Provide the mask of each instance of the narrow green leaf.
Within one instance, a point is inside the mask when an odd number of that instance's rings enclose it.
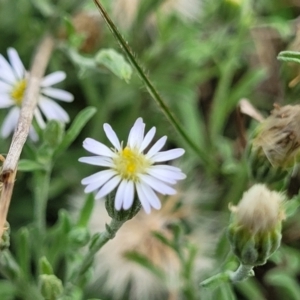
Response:
[[[246,299],[251,300],[255,299],[256,300],[264,300],[265,298],[264,293],[263,295],[262,287],[258,284],[256,280],[252,278],[250,278],[246,280],[238,283],[237,285],[236,283],[236,287],[239,291],[245,298]]]
[[[219,298],[217,299],[228,300],[236,300],[236,297],[233,291],[231,284],[226,283],[221,285],[220,286],[220,291],[222,296]]]
[[[16,248],[18,259],[19,265],[23,272],[25,276],[29,279],[31,274],[30,269],[30,261],[31,257],[30,252],[29,231],[26,227],[22,227],[18,233],[17,238],[18,243]]]
[[[147,269],[152,273],[162,280],[165,280],[165,275],[163,271],[163,270],[156,266],[145,256],[135,251],[129,251],[124,254],[124,257],[139,264]]]
[[[103,49],[98,52],[95,58],[97,64],[105,66],[107,68],[117,76],[122,79],[126,81],[128,83],[131,77],[132,73],[132,69],[130,65],[121,54],[112,49]]]
[[[299,284],[296,280],[296,279],[289,275],[285,273],[280,269],[274,269],[276,270],[269,271],[265,277],[265,281],[270,284],[283,290],[284,292],[284,296],[285,300],[299,300],[300,290]]]
[[[36,1],[37,0],[32,0],[32,5],[45,17],[49,17],[53,16],[56,12],[55,5],[54,7],[51,3],[50,5],[50,1],[46,0],[42,0]]]
[[[77,224],[77,226],[82,227],[86,227],[88,223],[92,212],[94,207],[94,198],[93,194],[88,194],[90,195],[87,195],[85,203],[82,209],[81,210],[79,218]]]
[[[153,235],[158,239],[164,244],[168,246],[173,249],[174,249],[174,247],[173,243],[164,236],[164,235],[157,231],[155,231],[154,230]]]
[[[45,166],[37,162],[31,160],[25,159],[21,159],[18,164],[18,169],[19,171],[30,172],[40,170],[45,170]]]
[[[281,51],[277,57],[278,60],[280,60],[288,62],[293,62],[300,63],[300,52],[292,51]]]
[[[44,274],[51,275],[53,274],[53,269],[51,265],[45,256],[42,256],[39,262],[40,272],[40,274]]]
[[[82,129],[91,118],[96,112],[96,108],[92,107],[87,107],[78,114],[69,129],[66,133],[63,140],[56,150],[55,151],[53,157],[56,157],[67,149],[70,145],[76,138],[78,136]]]

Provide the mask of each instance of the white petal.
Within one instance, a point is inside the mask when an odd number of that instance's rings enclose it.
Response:
[[[185,150],[180,148],[176,148],[171,150],[160,152],[153,156],[151,159],[154,162],[159,162],[172,160],[177,158],[181,156],[185,153]]]
[[[125,210],[129,209],[132,205],[134,200],[134,185],[132,181],[128,181],[124,194],[123,207],[124,211]]]
[[[142,118],[138,118],[131,129],[129,135],[127,144],[128,144],[130,148],[140,147],[140,145],[142,142],[145,125]]]
[[[156,191],[164,195],[172,195],[176,194],[176,190],[157,179],[148,175],[146,175],[140,174],[139,176],[140,180],[148,185]]]
[[[45,95],[50,97],[54,99],[60,100],[66,102],[71,102],[74,100],[74,96],[70,93],[64,90],[55,88],[48,87],[43,89],[42,88],[42,93]]]
[[[23,79],[25,74],[25,68],[17,52],[14,48],[9,48],[7,52],[8,52],[8,55],[11,65],[12,66],[14,71],[17,76],[18,79]]]
[[[158,168],[167,170],[175,172],[182,172],[180,168],[169,165],[163,164],[164,165],[159,165],[159,164],[152,167],[156,167]]]
[[[65,110],[55,102],[52,100],[48,98],[41,96],[38,104],[42,112],[46,117],[48,120],[55,119],[53,120],[58,120],[65,123],[69,122],[69,117]]]
[[[15,130],[18,120],[20,113],[20,108],[18,107],[13,107],[9,112],[2,124],[1,133],[2,137],[6,138]]]
[[[10,93],[13,87],[11,87],[13,86],[7,83],[2,81],[0,81],[0,82],[0,92],[3,93]],[[1,69],[0,71],[1,73]]]
[[[93,165],[105,167],[114,167],[114,164],[111,159],[110,159],[106,157],[96,156],[93,156],[89,157],[82,157],[77,161]]]
[[[122,149],[121,148],[120,142],[115,132],[109,124],[105,123],[103,126],[105,133],[107,137],[113,146],[118,150]]]
[[[3,56],[0,53],[0,79],[13,85],[18,81],[15,74],[14,73],[12,68]]]
[[[168,169],[160,165],[155,165],[148,168],[148,172],[150,171],[152,172],[151,175],[154,174],[161,175],[161,176],[177,180],[181,180],[186,178],[186,174],[182,173],[180,169],[176,170]],[[155,177],[157,177],[156,175]]]
[[[0,94],[0,108],[6,108],[14,105],[15,104],[13,100],[6,94]]]
[[[29,130],[29,137],[33,142],[37,142],[39,139],[38,135],[33,126],[31,126]]]
[[[46,124],[43,118],[39,109],[37,107],[34,111],[34,115],[37,123],[40,128],[44,129],[46,126]]]
[[[148,201],[152,207],[156,209],[160,209],[161,207],[161,203],[159,199],[155,193],[149,185],[145,184],[141,184],[141,187],[146,196]]]
[[[150,149],[146,155],[147,158],[151,158],[152,157],[160,151],[165,144],[167,139],[167,136],[164,136],[158,140]]]
[[[99,179],[98,181],[89,183],[86,187],[84,191],[85,193],[89,193],[98,189],[102,186],[116,174],[113,173],[107,173],[103,175]],[[85,177],[83,180],[86,179]]]
[[[156,130],[155,126],[154,128],[153,126],[149,132],[148,132],[143,140],[139,150],[139,152],[141,152],[149,145],[153,138],[155,134]]]
[[[98,172],[82,179],[81,182],[84,185],[90,184],[98,181],[105,177],[110,177],[107,180],[113,176],[116,175],[116,171],[112,170],[105,170]]]
[[[119,211],[120,210],[121,210],[123,203],[124,196],[125,194],[125,190],[128,182],[126,181],[128,180],[122,180],[117,190],[115,198],[115,209]]]
[[[115,176],[102,186],[102,187],[97,194],[96,193],[95,199],[99,199],[102,198],[108,194],[118,185],[121,180],[121,177],[119,176]]]
[[[83,148],[90,152],[94,154],[111,157],[115,156],[115,154],[105,145],[91,138],[86,138],[83,143]]]
[[[176,184],[177,180],[173,178],[168,176],[164,176],[161,172],[154,170],[148,169],[147,172],[151,177],[155,177],[157,179],[173,185],[174,184]]]
[[[142,188],[142,185],[140,183],[136,183],[136,187],[138,196],[141,203],[143,207],[143,208],[148,215],[151,211],[151,207],[148,201],[148,199],[145,193]]]
[[[44,77],[42,81],[41,82],[41,87],[48,87],[53,85],[62,81],[66,78],[66,73],[62,71],[57,71],[55,72],[50,74]]]

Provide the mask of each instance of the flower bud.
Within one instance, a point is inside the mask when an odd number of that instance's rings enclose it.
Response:
[[[53,275],[44,274],[40,275],[40,285],[39,283],[41,293],[46,300],[54,300],[58,298],[62,294],[63,290],[63,288],[61,280],[59,279],[54,275]]]
[[[44,142],[52,148],[54,148],[55,149],[61,142],[63,138],[64,134],[64,125],[62,122],[55,120],[50,120],[47,124],[46,128],[44,129],[43,136]]]
[[[69,240],[70,243],[73,247],[78,248],[85,246],[89,241],[90,240],[90,236],[89,231],[85,228],[81,227],[77,227],[73,229],[72,229],[69,234],[68,236]]]
[[[247,191],[244,194],[242,199],[237,206],[231,206],[230,208],[232,212],[232,220],[228,230],[228,235],[233,251],[242,264],[254,266],[264,264],[269,257],[273,254],[275,250],[279,247],[281,239],[281,223],[285,216],[283,206],[283,202],[284,198],[282,194],[269,190],[264,184],[256,184]]]
[[[262,122],[257,129],[255,136],[252,141],[251,150],[259,156],[264,156],[270,163],[274,167],[278,167],[285,169],[293,167],[295,163],[299,161],[300,157],[300,133],[299,129],[300,123],[300,105],[289,105],[281,107],[279,105],[275,105],[274,109],[269,117]]]
[[[136,198],[135,198],[133,203],[131,207],[127,210],[122,209],[118,211],[118,210],[115,209],[115,193],[110,193],[107,197],[107,199],[105,203],[105,206],[109,216],[113,219],[117,220],[118,221],[126,221],[131,219],[140,211],[141,205],[140,201]]]

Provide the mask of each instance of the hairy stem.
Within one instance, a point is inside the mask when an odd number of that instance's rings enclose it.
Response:
[[[147,88],[148,91],[153,98],[164,113],[167,118],[184,140],[193,150],[199,156],[203,163],[207,164],[211,164],[208,153],[207,153],[202,149],[197,146],[194,142],[188,135],[182,126],[167,106],[162,98],[152,83],[143,70],[143,69],[130,48],[128,44],[124,39],[102,5],[98,0],[93,0],[106,22],[109,28],[119,43],[121,47],[125,52],[129,60],[136,70]]]
[[[94,259],[95,254],[110,240],[114,238],[117,232],[120,228],[125,222],[126,221],[118,221],[114,219],[112,219],[110,224],[106,226],[106,230],[101,233],[93,239],[90,245],[89,250],[86,254],[73,279],[74,284],[78,285],[88,269],[91,265]]]

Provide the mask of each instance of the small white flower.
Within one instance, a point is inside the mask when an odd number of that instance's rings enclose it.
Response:
[[[2,125],[1,132],[1,136],[5,138],[9,136],[13,131],[17,124],[24,95],[27,84],[28,74],[16,50],[12,48],[7,50],[9,62],[0,54],[0,108],[11,108]],[[69,117],[65,110],[60,107],[57,103],[51,99],[54,99],[66,102],[72,102],[74,98],[72,94],[66,91],[52,87],[52,85],[56,84],[62,81],[66,78],[66,74],[61,71],[57,71],[46,76],[42,79],[40,87],[40,95],[38,101],[38,107],[34,110],[34,115],[38,125],[43,129],[46,125],[43,117],[41,111],[47,120],[55,119],[64,123],[69,122]],[[30,132],[31,139],[38,139],[32,126]]]
[[[154,164],[166,161],[170,161],[183,155],[185,151],[179,148],[166,151],[160,151],[165,144],[167,139],[166,135],[161,138],[144,154],[144,150],[148,147],[156,132],[155,126],[144,136],[145,125],[142,118],[138,118],[130,131],[126,148],[120,142],[116,134],[108,123],[103,125],[107,137],[114,147],[112,150],[103,144],[93,139],[89,138],[85,139],[83,143],[84,149],[98,156],[83,157],[78,161],[90,164],[108,168],[83,179],[81,184],[86,185],[85,192],[89,193],[97,190],[96,199],[102,198],[118,187],[115,198],[115,210],[128,209],[133,205],[135,190],[146,213],[150,213],[152,207],[156,209],[161,209],[161,203],[158,197],[154,191],[164,195],[172,195],[176,193],[176,190],[170,186],[175,184],[186,177],[179,168],[163,164]]]

